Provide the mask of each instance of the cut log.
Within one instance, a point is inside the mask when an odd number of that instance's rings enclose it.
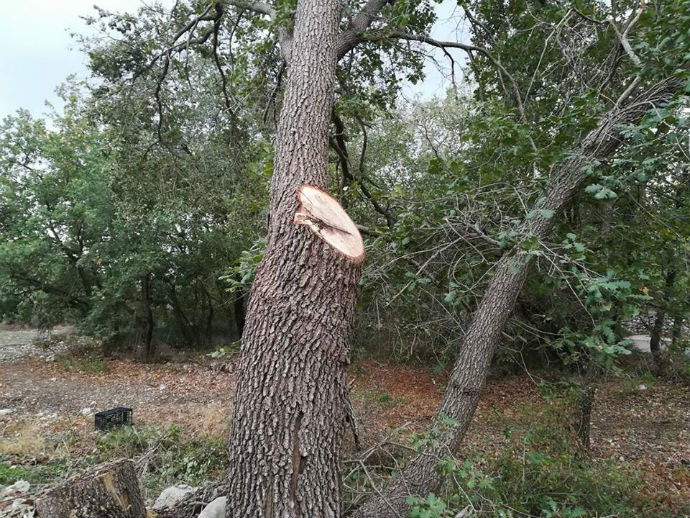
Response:
[[[70,479],[56,487],[49,490],[36,500],[36,518],[145,518],[146,512],[133,462],[128,459],[121,459],[116,461],[100,465]]]
[[[299,205],[295,214],[294,223],[307,226],[310,230],[328,244],[335,250],[356,264],[361,264],[364,260],[365,256],[363,240],[357,227],[339,203],[327,193],[316,187],[309,185],[302,185],[297,193]]]

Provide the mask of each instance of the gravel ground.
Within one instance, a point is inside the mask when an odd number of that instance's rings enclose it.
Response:
[[[61,326],[53,329],[48,340],[41,340],[37,329],[4,329],[0,328],[0,362],[12,361],[24,358],[51,358],[70,349],[72,344],[68,344],[63,340],[73,334],[73,327],[69,326]]]

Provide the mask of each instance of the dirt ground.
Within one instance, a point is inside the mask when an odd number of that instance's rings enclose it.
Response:
[[[57,429],[71,429],[85,434],[92,433],[94,412],[116,406],[133,407],[135,423],[158,425],[175,422],[187,433],[222,437],[225,432],[235,380],[235,374],[213,368],[210,359],[201,355],[187,362],[145,365],[122,359],[110,359],[92,364],[42,356],[0,361],[0,440],[10,441],[20,422],[31,423],[36,434],[48,434]],[[592,458],[611,459],[646,467],[660,489],[677,495],[690,494],[690,479],[687,468],[690,458],[690,392],[687,387],[655,381],[646,385],[636,380],[621,378],[605,382],[598,390],[592,424]],[[447,375],[434,373],[426,368],[366,362],[351,367],[353,405],[359,422],[359,432],[364,446],[374,444],[396,427],[405,427],[412,431],[421,431],[429,427],[442,396]],[[506,440],[504,431],[507,421],[515,426],[529,427],[534,416],[524,412],[526,408],[542,408],[545,404],[532,375],[526,374],[488,382],[467,440],[467,448],[494,454]]]

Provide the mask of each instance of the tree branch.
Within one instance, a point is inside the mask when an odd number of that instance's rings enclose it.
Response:
[[[416,41],[430,45],[444,50],[450,48],[454,48],[462,50],[468,53],[473,52],[479,52],[489,59],[496,68],[509,80],[522,122],[527,122],[522,98],[516,81],[512,75],[508,72],[498,59],[493,56],[486,48],[450,41],[440,41],[425,35],[419,35],[407,33],[402,31],[395,30],[385,34],[372,38],[367,39],[371,42],[385,37],[401,39],[411,41]]]
[[[362,8],[353,18],[349,28],[341,34],[337,46],[337,53],[338,59],[343,57],[359,43],[366,40],[361,37],[363,32],[368,29],[379,13],[389,3],[391,3],[395,0],[368,0]]]
[[[334,110],[332,114],[332,119],[336,129],[335,137],[330,137],[329,142],[331,146],[336,152],[339,158],[343,172],[343,176],[352,183],[357,180],[350,170],[349,156],[347,150],[347,145],[345,139],[345,128],[342,120]],[[360,190],[373,206],[374,210],[383,216],[386,220],[388,227],[392,228],[396,220],[392,213],[382,206],[375,198],[364,183],[364,178],[360,169],[360,178],[358,184]],[[364,156],[360,156],[360,168],[363,162]]]

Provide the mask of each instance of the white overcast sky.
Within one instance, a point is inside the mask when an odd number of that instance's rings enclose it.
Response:
[[[0,119],[22,107],[39,116],[47,111],[45,101],[60,105],[54,89],[72,73],[81,78],[87,78],[86,56],[79,52],[77,45],[70,36],[71,32],[85,33],[88,29],[80,16],[93,13],[93,3],[108,10],[135,12],[143,0],[0,0],[0,46],[3,50],[0,54]],[[460,19],[453,0],[445,0],[439,8],[439,22],[431,34],[440,39],[466,39],[458,27]],[[405,88],[404,92],[407,97],[418,95],[426,98],[443,93],[450,83],[443,77],[449,72],[441,73],[431,61],[427,66],[427,78],[424,84]],[[443,54],[439,51],[430,51],[437,60],[445,65]],[[463,62],[463,55],[458,52],[457,60]],[[172,0],[165,0],[163,4],[170,4]]]

